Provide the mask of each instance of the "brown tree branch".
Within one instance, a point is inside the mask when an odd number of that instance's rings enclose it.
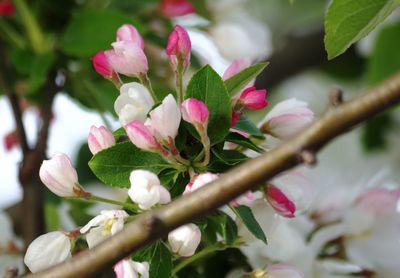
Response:
[[[9,85],[7,81],[8,66],[6,62],[4,51],[0,44],[0,61],[2,61],[0,64],[0,86],[4,93],[8,98],[12,109],[19,141],[23,155],[29,151],[29,147],[27,142],[27,138],[22,118],[22,111],[19,103],[20,101],[18,96],[12,90]]]
[[[123,230],[97,246],[61,264],[39,273],[29,275],[26,277],[90,277],[133,252],[163,236],[176,227],[189,222],[214,210],[250,189],[256,188],[278,174],[303,162],[298,155],[305,150],[311,154],[316,152],[332,139],[387,108],[400,102],[400,72],[394,76],[350,101],[330,109],[319,119],[297,136],[269,152],[242,164],[223,175],[217,180],[191,194],[186,195],[165,206],[142,215],[132,222],[127,224]]]

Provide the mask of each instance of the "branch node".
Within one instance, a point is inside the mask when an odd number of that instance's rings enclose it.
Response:
[[[329,93],[329,98],[330,106],[332,107],[336,107],[342,104],[343,102],[343,92],[341,89],[337,88],[333,88]]]
[[[16,278],[18,275],[18,268],[14,267],[9,267],[5,270],[4,277],[5,278]]]
[[[154,215],[150,215],[145,221],[145,229],[148,231],[149,235],[155,235],[160,233],[165,229],[165,225],[163,221],[158,217]]]
[[[314,152],[309,150],[303,150],[298,154],[299,158],[299,161],[302,163],[304,163],[310,166],[314,166],[317,162],[317,160],[316,156]]]

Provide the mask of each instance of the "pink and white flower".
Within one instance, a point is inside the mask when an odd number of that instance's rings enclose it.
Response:
[[[141,149],[156,152],[163,150],[161,146],[151,132],[148,127],[145,126],[141,121],[135,120],[125,126],[125,129],[128,136],[132,143]]]
[[[117,42],[122,41],[131,41],[135,43],[142,49],[144,49],[144,40],[143,38],[134,26],[130,24],[125,24],[118,28],[118,29],[116,33],[117,37]]]
[[[239,198],[234,199],[230,204],[235,207],[238,207],[242,205],[247,206],[251,206],[254,200],[254,197],[252,191],[248,191],[246,192],[238,197]]]
[[[194,191],[202,187],[207,184],[212,182],[218,178],[218,175],[213,173],[212,173],[209,172],[200,174],[196,177],[195,177],[194,181],[187,184],[185,189],[183,193],[183,195],[185,195]]]
[[[126,259],[120,261],[114,266],[114,270],[117,278],[149,278],[149,263],[147,262],[136,262],[132,260]]]
[[[154,133],[155,137],[160,141],[164,141],[169,142],[174,140],[178,133],[179,126],[181,121],[181,114],[180,109],[174,97],[170,93],[162,102],[160,105],[150,112],[150,122],[148,122],[151,128]]]
[[[128,189],[128,194],[132,201],[138,204],[141,209],[146,210],[152,207],[157,204],[166,204],[171,201],[171,197],[169,191],[165,187],[161,185],[157,175],[149,171],[143,170],[133,170],[130,175],[130,180],[131,186],[129,190]]]
[[[103,126],[98,127],[94,126],[91,126],[89,135],[88,136],[88,146],[93,155],[100,151],[116,144],[115,139],[112,133],[107,127]]]
[[[298,268],[291,265],[285,264],[274,264],[267,267],[266,272],[264,278],[304,278],[304,275],[302,271]]]
[[[182,226],[174,230],[168,234],[168,241],[171,248],[173,252],[183,257],[187,257],[192,256],[195,252],[201,240],[201,232],[199,228],[194,224],[190,223]]]
[[[124,224],[124,219],[129,216],[124,210],[102,210],[100,214],[88,222],[85,226],[80,229],[80,233],[84,234],[90,231],[86,236],[86,238],[89,248],[92,248],[110,236],[115,234],[123,228]]]
[[[186,15],[188,14],[195,13],[195,9],[193,6],[189,1],[185,0],[161,0],[161,4],[160,8],[162,13],[166,16],[171,17],[176,17]]]
[[[300,101],[294,98],[292,98],[281,102],[274,106],[270,112],[266,115],[262,122],[262,126],[263,130],[271,135],[280,139],[286,139],[291,137],[297,133],[301,130],[307,125],[311,123],[314,117],[314,113],[306,106],[308,106],[306,102]]]
[[[297,171],[292,171],[282,175],[271,181],[271,182],[266,189],[266,198],[277,214],[289,218],[293,218],[299,213],[307,209],[311,202],[312,198],[312,188],[309,182],[301,172]]]
[[[208,108],[205,103],[201,101],[194,98],[189,98],[182,102],[181,106],[182,118],[186,121],[194,125],[206,126],[208,122],[209,116],[209,112]]]
[[[141,75],[146,74],[148,70],[148,63],[146,55],[141,47],[140,43],[133,41],[127,41],[119,41],[112,43],[113,49],[112,51],[106,52],[106,55],[110,64],[115,71],[121,74],[132,77],[137,77]]]
[[[180,66],[182,69],[186,69],[190,63],[191,43],[189,36],[187,32],[184,28],[179,25],[176,25],[173,30],[169,36],[167,45],[166,49],[166,53],[170,56],[170,61],[174,71],[177,71]]]
[[[114,107],[115,111],[119,117],[120,123],[124,126],[134,120],[139,120],[143,122],[146,118],[147,114],[154,105],[154,101],[149,91],[142,84],[135,82],[130,82],[132,83],[127,83],[121,86],[120,90],[120,94],[114,103]]]
[[[37,238],[29,245],[26,253],[24,258],[24,262],[31,272],[37,272],[48,268],[52,266],[62,262],[71,257],[71,243],[70,239],[66,233],[58,231],[54,231],[42,235]]]
[[[41,166],[39,171],[39,175],[41,180],[47,187],[51,191],[55,194],[61,197],[80,197],[89,194],[83,190],[83,188],[79,185],[77,173],[70,160],[67,155],[62,153],[58,153],[49,160],[44,160]]]

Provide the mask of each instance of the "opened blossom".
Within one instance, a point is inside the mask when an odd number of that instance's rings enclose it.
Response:
[[[138,204],[141,209],[146,210],[152,207],[157,204],[166,204],[171,201],[171,197],[169,191],[165,187],[161,185],[160,181],[157,176],[153,173],[149,171],[145,170],[133,170],[130,175],[130,180],[131,186],[129,190],[128,189],[128,194],[132,201]]]
[[[110,236],[113,235],[122,229],[124,225],[124,219],[129,216],[124,210],[102,210],[100,214],[89,221],[85,226],[80,229],[80,233],[84,234],[87,233],[86,238],[89,248],[92,248]]]
[[[85,192],[78,182],[78,178],[77,173],[70,160],[67,155],[62,153],[58,153],[49,160],[44,160],[41,166],[39,171],[39,175],[41,180],[47,187],[51,191],[55,194],[61,197],[79,197],[86,196],[90,193]]]
[[[89,135],[88,136],[88,146],[92,154],[95,154],[100,151],[115,145],[115,139],[112,133],[107,127],[103,126],[98,127],[94,126],[91,126]]]
[[[117,41],[131,41],[135,43],[142,49],[144,49],[144,40],[143,38],[134,26],[130,24],[125,24],[118,28],[118,29],[116,33],[117,37]]]
[[[166,48],[166,52],[170,57],[170,61],[173,68],[176,72],[179,68],[186,69],[190,62],[191,42],[188,34],[186,30],[180,25],[176,25],[173,30],[169,36],[168,41]]]
[[[40,236],[37,238],[29,245],[24,258],[24,262],[31,272],[37,272],[48,268],[52,266],[62,262],[71,257],[71,243],[70,239],[66,233],[58,231],[54,231]]]
[[[195,9],[191,3],[187,0],[161,0],[161,4],[160,7],[161,11],[165,16],[172,17],[176,17],[185,15],[190,14],[195,12]]]
[[[283,174],[272,180],[266,189],[265,193],[268,201],[277,214],[289,218],[294,218],[299,213],[308,208],[312,199],[312,188],[309,182],[300,171],[292,171]]]
[[[130,82],[132,83],[127,83],[121,86],[120,90],[120,94],[114,103],[114,107],[115,111],[119,117],[120,123],[124,126],[134,120],[144,121],[148,113],[154,104],[154,101],[148,89],[141,84],[136,82]]]
[[[178,133],[179,126],[181,121],[181,114],[180,109],[174,97],[170,93],[162,102],[160,105],[150,112],[150,122],[148,122],[156,137],[159,141],[163,141],[170,142],[174,140]]]
[[[280,139],[286,139],[291,137],[296,134],[301,130],[307,125],[311,123],[314,117],[314,113],[309,109],[306,102],[300,101],[294,98],[292,98],[281,102],[274,106],[272,109],[265,117],[262,121],[262,128],[264,132],[271,134],[271,135]]]
[[[304,278],[304,275],[302,271],[298,268],[294,266],[286,264],[275,264],[268,266],[265,273],[264,278]]]
[[[119,261],[114,267],[114,271],[116,275],[116,278],[145,278],[149,278],[149,263],[147,262],[136,262],[132,260],[126,259]]]
[[[168,241],[171,248],[173,252],[181,256],[186,257],[192,256],[195,252],[201,240],[201,232],[199,228],[194,224],[190,223],[182,226],[174,230],[168,234]]]

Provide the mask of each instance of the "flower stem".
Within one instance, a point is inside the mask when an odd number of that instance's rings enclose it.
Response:
[[[136,204],[132,204],[118,201],[105,198],[93,195],[91,195],[85,198],[85,199],[93,201],[95,201],[112,204],[120,206],[133,210],[138,210],[138,208]]]
[[[174,267],[172,271],[172,275],[176,274],[178,272],[193,262],[202,258],[213,252],[223,250],[227,248],[227,246],[222,243],[218,243],[218,244],[204,248],[204,249],[190,257],[181,261],[179,264]]]
[[[151,85],[151,83],[147,75],[148,74],[140,74],[138,77],[140,81],[149,91],[155,103],[156,101],[157,103],[158,99]]]
[[[183,101],[183,68],[182,63],[179,63],[178,67],[176,71],[176,81],[177,93],[178,101],[181,102]]]

